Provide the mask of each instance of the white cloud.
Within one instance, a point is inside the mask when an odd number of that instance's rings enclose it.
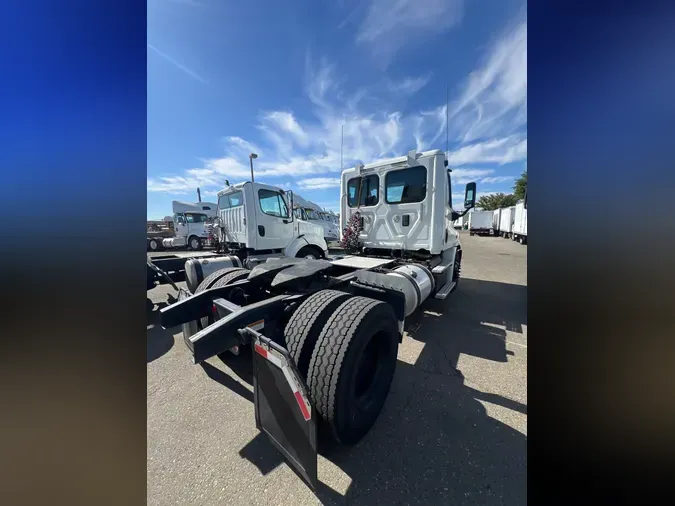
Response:
[[[431,74],[418,77],[407,77],[399,81],[389,81],[387,85],[390,92],[406,95],[412,95],[418,92],[428,84],[431,78]]]
[[[451,173],[451,180],[453,184],[463,184],[474,181],[481,180],[486,176],[487,176],[495,172],[491,169],[453,169]]]
[[[443,32],[461,21],[463,10],[463,0],[398,0],[394,3],[390,0],[371,0],[358,30],[356,40],[357,44],[363,44],[369,46],[379,66],[385,68],[391,63],[399,49],[403,48],[410,49],[416,44],[420,44],[428,38]]]
[[[248,154],[255,151],[260,157],[254,161],[255,176],[274,184],[277,177],[291,178],[298,187],[306,189],[330,188],[340,186],[335,176],[342,168],[400,155],[414,148],[420,151],[445,147],[447,105],[430,106],[416,113],[404,115],[366,87],[348,89],[344,78],[339,79],[336,66],[324,58],[313,62],[308,53],[306,64],[305,91],[310,110],[301,116],[288,109],[269,110],[260,113],[257,129],[261,134],[256,142],[234,135],[225,138],[223,155],[201,159],[201,166],[188,169],[179,175],[172,174],[148,178],[148,191],[174,193],[195,191],[196,186],[212,191],[223,187],[225,179],[250,179]],[[500,165],[527,159],[527,134],[521,130],[520,120],[509,123],[507,114],[495,115],[506,108],[511,108],[519,114],[526,102],[526,78],[517,73],[526,60],[516,55],[526,54],[526,24],[508,35],[503,46],[497,45],[488,56],[485,64],[473,73],[450,108],[451,118],[451,132],[457,133],[450,148],[448,162],[453,169],[453,181],[459,184],[473,180],[487,184],[506,182],[514,178],[495,174],[493,169],[474,166],[480,164]],[[428,83],[429,76],[406,78],[399,82],[386,81],[401,93],[413,91]],[[477,132],[490,132],[490,136],[473,138]],[[384,38],[389,30],[376,26]],[[341,132],[344,128],[343,145]],[[496,121],[486,122],[491,117]]]
[[[491,184],[504,182],[516,180],[514,176],[497,176],[495,177],[489,177],[483,178],[482,177],[481,182],[487,184]]]
[[[298,187],[301,189],[313,190],[331,188],[340,186],[340,178],[319,177],[317,178],[311,178],[305,179],[298,181]]]
[[[289,112],[273,111],[264,115],[263,120],[275,126],[277,130],[281,131],[282,133],[289,134],[292,139],[302,147],[307,147],[309,140],[308,135],[298,123],[293,114]]]
[[[192,70],[178,62],[165,53],[161,51],[154,46],[147,43],[147,47],[153,51],[158,55],[191,77],[199,81],[204,84],[208,84],[208,82]]]
[[[450,152],[448,159],[450,166],[455,165],[459,166],[471,163],[495,163],[501,165],[508,163],[525,159],[527,155],[527,139],[517,135],[486,141],[464,146],[456,150]]]
[[[503,128],[515,129],[527,124],[527,22],[525,21],[503,35],[494,45],[483,66],[472,73],[467,80],[458,100],[451,107],[451,117],[460,128],[456,133],[462,138],[463,142],[499,135]]]

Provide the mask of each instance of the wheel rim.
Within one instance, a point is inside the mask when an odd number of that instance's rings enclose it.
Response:
[[[157,248],[157,242],[155,241],[151,241],[150,244],[150,249],[152,250],[156,250]]]
[[[315,255],[311,254],[309,254],[304,256],[305,259],[316,259]]]
[[[196,249],[197,248],[199,243],[198,240],[194,239],[193,239],[191,243],[191,247],[194,249]]]

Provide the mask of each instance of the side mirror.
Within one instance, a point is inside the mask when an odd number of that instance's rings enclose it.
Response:
[[[476,182],[471,182],[466,185],[464,203],[464,208],[467,210],[472,208],[475,206],[476,194]]]
[[[527,209],[527,198],[528,192],[527,194],[527,189],[526,187],[524,198],[524,208]]]

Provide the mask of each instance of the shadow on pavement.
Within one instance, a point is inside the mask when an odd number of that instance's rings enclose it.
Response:
[[[325,504],[493,504],[526,504],[527,439],[524,434],[488,416],[481,400],[527,415],[527,405],[492,393],[484,393],[466,385],[456,366],[461,353],[497,362],[507,362],[510,353],[506,348],[506,330],[522,333],[522,325],[526,325],[526,286],[462,278],[459,289],[447,301],[429,300],[406,323],[407,339],[423,342],[424,346],[414,366],[399,360],[387,402],[374,427],[357,446],[333,450],[324,456],[350,477],[351,483],[344,495],[321,481],[315,495]],[[263,434],[259,434],[240,451],[240,456],[257,466],[264,476],[285,461]],[[204,369],[212,378],[250,400],[253,395],[227,374],[207,364]],[[243,357],[220,357],[244,382],[252,383],[251,361]]]
[[[147,329],[146,333],[147,339],[147,364],[159,358],[168,352],[174,346],[174,333],[179,331],[175,329],[163,329],[160,324],[159,313],[160,309],[168,305],[164,302],[154,305],[154,308],[148,307],[147,318]]]
[[[521,333],[526,320],[526,287],[471,279],[462,279],[457,295],[445,301],[429,300],[406,324],[407,337],[426,343],[414,366],[399,360],[389,397],[376,425],[357,446],[336,450],[325,456],[352,479],[345,495],[320,482],[316,495],[325,504],[428,504],[475,503],[526,504],[526,463],[527,439],[525,435],[488,416],[481,400],[527,414],[527,405],[494,394],[481,392],[464,384],[462,375],[456,368],[460,353],[505,363],[510,353],[505,348],[506,329]],[[260,433],[239,453],[267,474],[284,460]]]

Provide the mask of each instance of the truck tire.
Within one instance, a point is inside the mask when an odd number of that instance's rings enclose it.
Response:
[[[519,238],[519,242],[522,246],[523,245],[526,243],[526,239],[525,236],[520,236]]]
[[[250,270],[242,268],[230,268],[222,270],[230,270],[213,282],[209,288],[217,288],[226,286],[231,283],[246,278],[250,274]],[[212,317],[202,317],[200,320],[201,328],[204,328],[214,321]],[[197,290],[207,281],[205,279]]]
[[[160,246],[160,242],[156,239],[152,238],[148,240],[148,251],[154,252],[159,250]]]
[[[334,290],[322,290],[313,294],[303,301],[295,310],[285,327],[284,334],[287,349],[293,358],[302,377],[306,380],[310,362],[316,343],[323,328],[338,306],[352,296],[347,293]]]
[[[202,292],[205,290],[212,288],[213,284],[225,275],[232,272],[246,270],[239,267],[227,267],[214,272],[204,278],[195,291],[195,294]]]
[[[227,273],[218,279],[211,287],[212,288],[223,287],[229,284],[239,280],[247,278],[250,273],[250,270],[243,268],[233,268],[238,270]]]
[[[197,250],[201,250],[203,246],[201,241],[199,237],[195,236],[190,236],[188,240],[188,245],[189,249],[196,251]]]
[[[311,359],[308,374],[309,395],[323,424],[328,429],[322,432],[330,441],[344,445],[356,444],[374,424],[384,404],[390,388],[396,364],[399,339],[397,319],[391,306],[383,302],[360,296],[347,299],[335,310],[320,334]]]
[[[301,248],[296,255],[296,258],[319,259],[324,259],[324,252],[320,248],[316,246],[312,246],[308,245]]]

